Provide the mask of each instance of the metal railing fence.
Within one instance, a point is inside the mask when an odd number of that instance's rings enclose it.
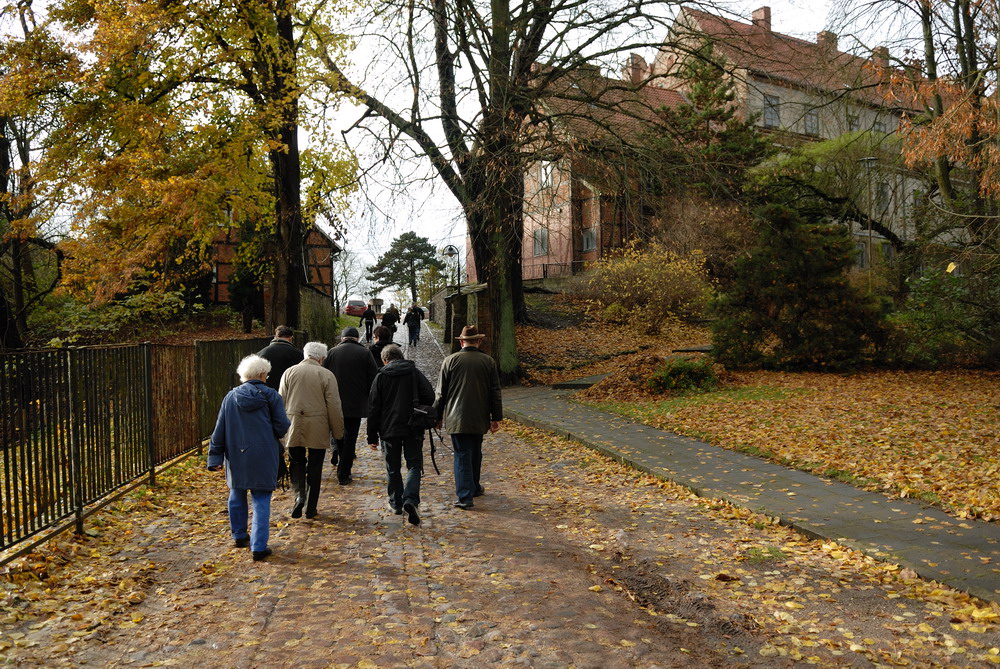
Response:
[[[199,447],[212,430],[220,402],[228,390],[239,383],[235,370],[241,358],[262,348],[268,340],[255,339],[203,342],[180,346],[153,344],[74,348],[0,353],[0,550],[5,550],[59,525],[73,521],[81,532],[88,507],[146,477],[154,484],[156,467]]]

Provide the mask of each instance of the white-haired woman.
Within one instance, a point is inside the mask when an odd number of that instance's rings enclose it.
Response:
[[[293,518],[301,517],[304,506],[307,519],[316,516],[323,465],[332,435],[336,440],[344,437],[344,423],[337,382],[333,373],[322,365],[327,355],[327,346],[321,342],[308,342],[303,349],[305,360],[287,370],[282,377],[279,389],[292,424],[285,441],[289,455],[289,477],[295,498],[291,512]]]
[[[230,491],[228,506],[232,536],[237,547],[251,547],[253,561],[263,560],[272,552],[268,546],[271,497],[277,483],[281,445],[279,440],[288,430],[290,425],[281,396],[265,384],[271,367],[270,362],[256,355],[249,355],[239,363],[237,370],[242,383],[227,394],[223,400],[211,439],[208,457],[208,470],[219,471],[225,464],[226,478]],[[253,504],[253,522],[248,534],[248,491]]]

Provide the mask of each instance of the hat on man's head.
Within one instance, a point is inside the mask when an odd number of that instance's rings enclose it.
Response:
[[[353,338],[357,339],[361,337],[359,331],[356,327],[347,327],[343,329],[341,336],[343,338]]]
[[[485,339],[486,335],[479,333],[476,325],[464,326],[460,336],[456,337],[457,340],[470,340],[477,341]]]

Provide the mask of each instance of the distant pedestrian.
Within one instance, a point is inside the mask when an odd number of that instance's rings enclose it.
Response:
[[[421,318],[416,307],[410,307],[404,317],[403,322],[408,328],[408,338],[410,346],[416,346],[419,340],[419,334],[421,326]]]
[[[381,325],[390,329],[391,333],[396,333],[397,325],[400,319],[398,309],[396,309],[394,305],[390,305],[390,306],[383,315],[381,321]]]
[[[373,308],[373,304],[369,302],[366,309],[361,316],[359,322],[359,327],[363,325],[365,328],[365,336],[366,342],[370,343],[372,341],[373,329],[375,326],[377,318],[377,314]]]
[[[481,478],[483,436],[487,431],[496,432],[502,419],[502,402],[498,371],[494,360],[479,349],[485,335],[479,333],[475,325],[463,327],[462,333],[457,339],[461,344],[461,350],[446,357],[441,366],[435,406],[446,430],[451,436],[454,454],[454,471],[457,501],[452,505],[464,509],[473,508],[473,497],[484,494]]]
[[[330,447],[330,438],[341,439],[344,435],[344,424],[337,381],[333,373],[322,366],[327,354],[327,346],[321,342],[308,342],[304,348],[305,360],[287,370],[282,379],[279,391],[284,400],[287,413],[292,423],[285,442],[289,453],[289,475],[295,500],[291,513],[292,518],[301,518],[304,505],[307,519],[316,516],[323,464],[326,452]]]
[[[207,464],[210,471],[225,469],[227,485],[230,489],[228,509],[231,534],[237,547],[249,547],[254,561],[261,561],[273,553],[268,546],[271,498],[277,482],[282,447],[279,440],[290,427],[281,396],[265,384],[272,364],[258,355],[249,355],[240,362],[237,369],[242,384],[228,392],[222,402],[215,428],[211,436]],[[249,534],[247,492],[252,496],[253,520]]]
[[[292,344],[294,333],[293,328],[280,324],[275,331],[274,338],[269,345],[256,354],[271,363],[271,369],[267,381],[267,385],[277,391],[283,374],[288,368],[297,364],[303,360],[303,353]]]
[[[333,456],[330,461],[337,466],[337,474],[339,485],[349,485],[352,481],[352,468],[356,455],[356,444],[362,419],[368,415],[368,396],[378,370],[368,349],[359,342],[360,335],[357,328],[349,327],[343,330],[340,343],[329,350],[323,365],[333,373],[337,380],[342,412],[344,416],[344,438],[335,440]]]
[[[375,341],[369,348],[377,367],[381,368],[384,363],[382,357],[382,350],[387,346],[393,343],[393,335],[390,329],[383,326],[379,326],[374,329]]]
[[[434,401],[434,392],[429,381],[416,367],[413,361],[404,359],[399,345],[389,345],[382,350],[384,364],[371,387],[367,425],[368,443],[372,451],[381,447],[385,462],[387,478],[388,505],[396,515],[406,512],[408,523],[419,525],[420,488],[423,465],[422,450],[424,437],[423,429],[409,425],[415,403],[428,405]],[[404,484],[401,469],[405,459],[407,474]]]

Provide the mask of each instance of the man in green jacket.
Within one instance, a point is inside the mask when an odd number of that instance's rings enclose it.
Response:
[[[487,431],[496,432],[502,417],[502,404],[498,370],[494,360],[479,349],[484,337],[474,325],[464,327],[460,336],[461,350],[444,359],[440,373],[435,404],[442,423],[451,437],[454,451],[454,471],[457,499],[452,505],[467,510],[473,507],[473,497],[483,495],[484,489],[480,482],[483,436]]]

